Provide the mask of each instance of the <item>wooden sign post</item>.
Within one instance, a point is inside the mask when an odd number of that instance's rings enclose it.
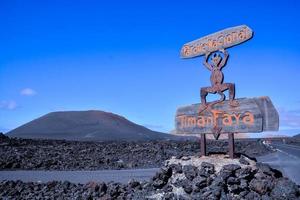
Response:
[[[181,50],[181,58],[190,58],[205,55],[204,64],[211,72],[211,86],[201,88],[200,93],[200,103],[178,108],[176,113],[175,120],[176,132],[180,134],[201,134],[201,155],[206,156],[206,134],[213,134],[216,140],[221,134],[228,133],[229,145],[229,152],[230,158],[234,158],[234,133],[252,133],[266,131],[278,131],[279,125],[279,116],[269,97],[247,98],[235,99],[235,85],[232,83],[223,83],[224,76],[222,70],[226,63],[229,55],[225,49],[242,43],[252,38],[254,32],[248,27],[244,25],[226,29],[209,35],[188,43],[183,46]],[[206,102],[206,96],[210,93],[220,95],[221,99],[211,102]],[[229,89],[229,98],[227,101],[224,92]]]

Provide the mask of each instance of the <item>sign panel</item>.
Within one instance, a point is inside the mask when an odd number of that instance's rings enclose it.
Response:
[[[240,105],[236,107],[230,106],[228,100],[214,105],[199,114],[199,108],[200,104],[195,104],[183,107],[177,109],[175,120],[176,132],[180,134],[194,134],[215,133],[215,128],[220,129],[220,133],[250,133],[266,131],[277,131],[279,126],[279,116],[271,101],[268,97],[260,97],[258,98],[246,98],[236,99]]]
[[[184,58],[192,58],[194,57],[203,55],[207,53],[216,51],[220,49],[223,49],[231,47],[237,45],[246,41],[252,38],[253,34],[253,32],[249,27],[245,25],[240,25],[242,26],[239,26],[228,28],[206,36],[188,43],[187,43],[182,47],[181,52],[181,57]]]

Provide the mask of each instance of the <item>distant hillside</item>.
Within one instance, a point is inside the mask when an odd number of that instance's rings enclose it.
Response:
[[[128,141],[145,140],[151,140],[170,139],[175,137],[164,133],[156,132],[134,123],[121,116],[111,113],[100,111],[64,111],[62,112],[52,112],[25,124],[7,133],[7,135],[11,137],[32,138],[55,139],[78,140],[106,141],[109,140],[124,140]]]
[[[298,135],[294,135],[293,137],[298,138],[300,139],[300,134],[296,134]]]

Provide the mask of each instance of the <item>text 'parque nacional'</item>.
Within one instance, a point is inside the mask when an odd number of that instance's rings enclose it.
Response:
[[[223,49],[237,45],[248,40],[253,37],[253,32],[250,28],[245,25],[241,25],[241,26],[234,27],[223,30],[209,35],[193,41],[188,43],[184,45],[183,46],[181,50],[181,57],[184,58],[190,58],[203,55],[208,52],[211,52],[216,51],[220,49]]]

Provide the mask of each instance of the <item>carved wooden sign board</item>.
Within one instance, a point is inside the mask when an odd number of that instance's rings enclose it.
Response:
[[[231,132],[238,133],[251,133],[267,131],[277,131],[279,126],[279,119],[278,114],[269,97],[261,97],[257,98],[247,98],[237,99],[240,105],[236,107],[231,107],[228,103],[228,101],[224,101],[214,105],[211,109],[206,110],[200,114],[198,113],[200,104],[195,104],[178,108],[176,114],[176,121],[175,125],[176,127],[177,133],[182,134],[213,134],[214,127],[220,127],[220,133],[227,133]]]
[[[201,154],[206,156],[206,143],[205,134],[213,134],[217,140],[221,133],[227,133],[229,137],[229,154],[232,159],[234,156],[234,133],[251,133],[267,131],[278,131],[279,125],[279,116],[269,97],[245,98],[235,99],[235,83],[224,82],[224,77],[222,68],[226,65],[229,55],[226,49],[247,41],[253,37],[253,32],[247,25],[243,25],[225,29],[185,44],[182,46],[180,53],[181,58],[192,58],[205,55],[203,63],[206,68],[212,72],[210,78],[211,86],[200,88],[200,103],[184,106],[177,109],[175,120],[176,133],[181,134],[201,134]],[[211,102],[207,102],[205,97],[209,94],[217,94],[221,96],[221,99]],[[224,91],[228,90],[229,97],[227,101]]]
[[[252,38],[253,34],[253,32],[249,27],[245,25],[240,25],[242,26],[231,27],[233,28],[228,28],[206,36],[188,43],[184,44],[181,50],[181,58],[192,58],[194,57],[203,55],[208,52],[213,52],[218,50],[228,48],[242,43]]]

